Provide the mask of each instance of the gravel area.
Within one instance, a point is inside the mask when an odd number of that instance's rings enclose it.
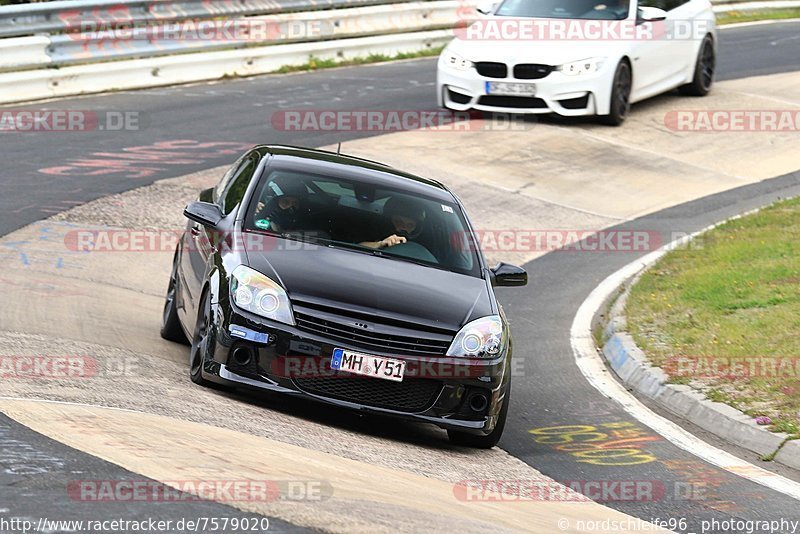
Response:
[[[182,214],[182,208],[189,202],[196,199],[200,190],[214,186],[227,169],[223,166],[206,170],[180,177],[158,181],[149,186],[102,198],[55,215],[49,220],[84,225],[96,225],[120,228],[142,229],[147,230],[181,228],[186,224]]]

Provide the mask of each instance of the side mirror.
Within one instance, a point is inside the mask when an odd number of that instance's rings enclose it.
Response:
[[[478,4],[475,9],[479,13],[487,16],[492,14],[497,6],[499,2],[487,1],[483,1]]]
[[[665,20],[667,17],[667,12],[661,8],[643,6],[638,8],[637,15],[637,24],[648,22],[656,22]]]
[[[210,228],[216,228],[220,222],[224,217],[219,206],[213,203],[200,201],[195,201],[188,204],[184,210],[184,216],[193,221]]]
[[[213,202],[213,193],[215,188],[211,187],[202,191],[201,192],[198,198],[200,201],[209,202]]]
[[[517,266],[502,262],[491,269],[492,285],[495,286],[523,286],[527,284],[528,278],[527,272],[523,269]]]

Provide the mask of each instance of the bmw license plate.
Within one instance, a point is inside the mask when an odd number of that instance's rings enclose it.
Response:
[[[520,96],[535,96],[536,92],[536,85],[531,83],[492,82],[487,81],[485,86],[486,94],[491,95]]]
[[[405,371],[405,361],[369,355],[335,347],[331,361],[331,368],[335,370],[343,371],[355,374],[401,382]]]

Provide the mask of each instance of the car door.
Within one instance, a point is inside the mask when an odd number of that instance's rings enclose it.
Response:
[[[196,317],[197,309],[203,286],[211,262],[210,258],[216,251],[215,245],[220,238],[214,231],[190,220],[188,230],[184,233],[183,250],[181,261],[182,285],[184,301],[187,305],[185,312],[189,319]],[[258,165],[260,155],[255,151],[251,151],[237,161],[225,174],[216,187],[201,194],[200,200],[217,204],[226,216],[237,208]],[[190,320],[186,324],[192,324]]]
[[[684,0],[637,0],[637,18],[641,7],[655,7],[665,10],[667,18],[662,22],[648,22],[638,21],[637,26],[644,35],[652,37],[639,39],[635,44],[636,52],[634,59],[634,74],[633,91],[637,100],[655,95],[673,87],[680,82],[686,67],[687,56],[691,54],[689,50],[692,40],[693,22],[690,7],[684,7],[691,3]]]
[[[666,10],[668,0],[639,0],[634,4],[638,39],[633,40],[632,47],[633,73],[632,100],[639,100],[657,94],[675,71],[675,64],[679,56],[674,41],[669,34],[673,23],[668,12],[666,21],[641,21],[640,7],[653,7]]]
[[[665,0],[668,8],[668,16],[675,29],[673,43],[675,61],[672,75],[683,74],[694,67],[702,40],[706,34],[713,30],[706,14],[711,5],[705,0]]]

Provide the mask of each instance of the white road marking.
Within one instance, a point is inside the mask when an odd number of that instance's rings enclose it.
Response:
[[[757,211],[753,210],[731,218],[680,239],[675,240],[614,272],[601,282],[582,303],[571,326],[570,339],[577,365],[590,384],[605,396],[619,403],[626,412],[680,448],[728,472],[794,498],[800,500],[800,483],[759,467],[705,442],[671,421],[653,412],[635,397],[614,377],[597,351],[591,331],[592,320],[597,311],[618,288],[622,284],[641,270],[651,266],[670,250],[687,243],[690,239],[723,223]]]

